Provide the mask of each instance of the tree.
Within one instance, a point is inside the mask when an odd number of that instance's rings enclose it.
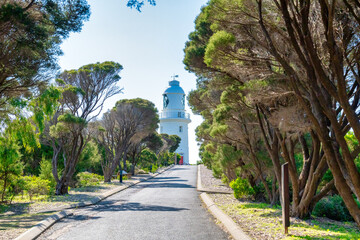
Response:
[[[5,202],[6,195],[9,187],[13,181],[16,181],[16,178],[20,176],[22,172],[23,166],[20,160],[21,159],[21,155],[19,150],[20,148],[17,141],[17,139],[9,130],[0,135],[0,170],[1,192],[1,202]]]
[[[118,101],[113,109],[104,114],[103,119],[100,121],[94,136],[98,143],[104,151],[105,158],[103,160],[102,165],[105,181],[111,181],[111,176],[114,172],[117,165],[121,171],[122,170],[121,161],[122,158],[124,169],[126,169],[126,160],[131,146],[142,147],[137,145],[146,137],[151,134],[157,129],[158,123],[158,119],[157,110],[152,102],[139,98],[134,99],[125,99]]]
[[[198,135],[207,147],[202,148],[203,157],[209,159],[211,167],[216,147],[223,138],[226,142],[249,152],[251,157],[256,158],[251,152],[251,148],[258,146],[243,129],[253,129],[261,133],[268,153],[271,159],[279,188],[280,186],[280,164],[283,159],[289,163],[293,189],[293,216],[305,217],[309,215],[314,203],[329,192],[335,183],[331,180],[321,189],[317,189],[322,177],[329,166],[331,170],[337,173],[338,189],[351,207],[356,212],[354,201],[346,186],[339,186],[347,182],[352,189],[353,193],[357,192],[355,185],[357,172],[351,159],[357,151],[348,154],[348,147],[342,139],[340,132],[336,133],[336,129],[342,129],[343,135],[350,129],[346,114],[352,115],[351,111],[347,113],[338,107],[335,112],[330,109],[343,104],[332,104],[338,100],[326,92],[326,86],[315,86],[314,69],[306,65],[310,60],[311,49],[301,49],[301,53],[307,55],[304,62],[292,41],[291,31],[286,24],[293,22],[297,32],[295,37],[300,46],[313,47],[300,42],[311,34],[303,34],[301,26],[306,26],[302,20],[310,21],[306,12],[299,9],[307,5],[293,3],[286,5],[285,1],[278,5],[272,1],[243,1],[239,4],[233,1],[223,1],[213,0],[204,8],[196,21],[195,31],[188,36],[190,40],[186,45],[184,62],[189,70],[195,72],[198,77],[198,89],[188,96],[195,112],[201,113],[206,120],[197,130]],[[357,110],[358,102],[355,92],[357,84],[349,86],[348,101],[353,103],[352,107]],[[314,54],[319,54],[324,66],[330,63],[327,55],[321,55],[329,50],[324,49]],[[317,30],[309,31],[318,42],[323,41],[316,24],[311,23]],[[287,6],[293,20],[285,19],[281,10],[283,3]],[[317,15],[316,4],[307,2],[312,16]],[[257,117],[258,120],[244,121],[250,117],[243,118],[245,111]],[[292,5],[296,6],[298,12],[305,15],[301,18],[297,18]],[[235,122],[243,123],[243,128],[236,127]],[[302,168],[298,168],[300,156],[302,156]],[[356,82],[348,74],[349,83]],[[341,156],[340,149],[344,149],[344,160]],[[334,167],[335,161],[340,163],[340,167]],[[232,109],[241,114],[230,114]],[[352,177],[347,171],[354,171]],[[320,49],[327,44],[316,46]],[[324,11],[323,16],[326,16],[329,12]],[[350,68],[343,73],[350,73]],[[215,132],[219,136],[214,139]],[[353,96],[355,101],[349,101]]]
[[[32,105],[35,120],[47,143],[53,148],[52,167],[53,174],[57,183],[56,190],[56,195],[66,194],[72,177],[74,173],[81,154],[87,142],[91,139],[91,135],[87,127],[88,123],[98,115],[101,111],[105,100],[114,95],[122,91],[116,84],[120,80],[119,72],[123,69],[120,64],[112,62],[99,63],[86,65],[77,70],[64,71],[59,77],[58,84],[63,90],[52,86],[45,91]],[[58,175],[58,169],[63,166],[61,176]],[[64,164],[60,165],[61,156]]]
[[[144,1],[132,0],[128,0],[127,6],[131,8],[134,8],[140,12],[141,12],[141,8],[143,7],[144,3]],[[156,5],[156,1],[154,0],[147,0],[147,1],[150,5],[154,6]]]
[[[101,155],[97,145],[95,141],[91,140],[86,144],[86,145],[82,153],[81,153],[79,162],[77,165],[77,171],[75,172],[85,172],[85,171],[93,173],[100,174],[102,173],[101,168]]]
[[[161,138],[159,134],[154,131],[154,132],[140,141],[134,142],[130,145],[129,150],[129,157],[131,165],[131,171],[132,175],[135,175],[135,167],[140,163],[140,155],[144,149],[148,148],[150,150],[155,153],[159,151],[163,145],[162,139]]]
[[[157,110],[152,102],[139,98],[134,99],[125,99],[121,100],[116,103],[117,114],[116,118],[123,132],[124,132],[122,140],[123,165],[126,169],[126,163],[127,155],[129,148],[132,143],[140,142],[143,138],[154,132],[158,127],[159,118],[158,117]],[[120,161],[119,163],[119,168],[121,169]]]
[[[90,13],[89,6],[85,0],[77,0],[67,1],[63,0],[51,1],[43,0],[21,1],[3,1],[0,5],[0,65],[2,66],[0,70],[0,120],[3,120],[11,110],[9,103],[11,99],[23,96],[28,97],[39,87],[43,86],[57,68],[56,57],[62,54],[59,47],[63,39],[69,36],[69,32],[79,32],[84,21],[88,20]]]
[[[140,154],[139,159],[139,160],[141,163],[142,167],[148,168],[153,167],[151,166],[157,162],[157,158],[156,154],[152,151],[148,149],[143,149]]]

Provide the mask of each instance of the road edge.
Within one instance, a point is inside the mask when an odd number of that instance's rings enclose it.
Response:
[[[226,229],[235,240],[251,240],[251,239],[233,220],[233,219],[226,214],[220,209],[216,206],[216,205],[211,199],[206,192],[201,192],[200,197],[202,201],[205,205],[208,210],[217,220],[221,222]],[[201,191],[205,189],[203,189],[201,184],[200,165],[198,165],[197,189],[197,190]]]
[[[14,240],[29,240],[34,239],[40,235],[43,232],[50,227],[55,223],[60,220],[68,216],[73,215],[73,212],[70,210],[66,210],[68,211],[62,211],[58,213],[54,214],[40,222],[33,227],[31,228],[27,231],[23,233]]]
[[[198,168],[197,175],[198,173],[197,182],[197,191],[202,192],[212,193],[229,194],[233,194],[233,192],[231,191],[218,190],[214,190],[207,188],[203,188],[202,184],[201,183],[201,179],[200,166],[202,165],[197,165],[197,170]]]
[[[59,212],[50,216],[38,223],[34,226],[13,240],[30,240],[35,239],[41,234],[49,228],[58,221],[68,216],[74,215],[72,210],[59,210]],[[135,185],[141,182],[143,182],[153,178],[159,175],[173,167],[175,165],[171,165],[157,172],[152,176],[148,178],[135,181],[131,183],[127,186],[123,186],[120,188],[113,189],[96,198],[92,200],[87,202],[83,202],[71,205],[71,206],[64,209],[71,209],[93,205],[115,194]]]

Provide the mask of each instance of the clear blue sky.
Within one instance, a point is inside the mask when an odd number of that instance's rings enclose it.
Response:
[[[207,0],[156,0],[156,7],[145,5],[140,13],[133,9],[126,7],[127,0],[89,0],[92,14],[89,21],[85,23],[83,29],[80,33],[73,34],[61,45],[64,55],[60,57],[59,62],[62,70],[76,69],[86,64],[107,61],[114,61],[123,65],[124,69],[120,74],[121,78],[119,85],[124,88],[124,93],[113,97],[106,102],[105,109],[112,108],[117,100],[127,98],[134,98],[139,97],[152,101],[161,112],[162,108],[162,93],[167,88],[170,77],[174,74],[179,75],[180,84],[186,93],[196,88],[196,77],[185,70],[182,62],[184,54],[183,49],[189,33],[194,30],[194,19],[200,12],[200,7],[206,4]],[[195,138],[195,127],[201,123],[201,117],[193,115],[187,105],[187,111],[191,113],[192,122],[189,126],[189,139],[190,163],[195,163],[198,159],[198,148]]]

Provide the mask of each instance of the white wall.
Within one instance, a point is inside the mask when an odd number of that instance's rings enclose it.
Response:
[[[179,153],[183,153],[183,158],[184,164],[189,164],[189,160],[188,135],[188,126],[189,120],[181,119],[162,119],[164,120],[160,120],[160,133],[165,133],[171,135],[178,135],[181,139],[181,141],[178,148],[175,152],[181,154]],[[179,132],[179,127],[182,126],[182,132]]]

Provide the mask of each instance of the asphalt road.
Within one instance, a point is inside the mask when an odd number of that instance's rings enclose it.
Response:
[[[229,239],[228,235],[215,223],[213,218],[202,205],[196,190],[196,166],[176,166],[171,169],[146,182],[141,183],[114,195],[102,201],[98,204],[77,210],[73,216],[64,219],[54,225],[37,239],[70,239],[74,240],[95,239],[129,239],[133,240],[154,239],[159,240],[163,239],[180,240],[202,240],[200,239],[212,240]]]

